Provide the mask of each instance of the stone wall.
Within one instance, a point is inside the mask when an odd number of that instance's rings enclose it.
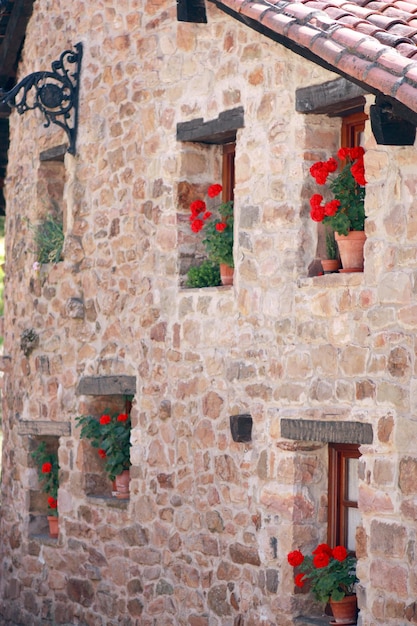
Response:
[[[281,437],[281,418],[355,421],[373,426],[373,443],[361,446],[360,505],[363,520],[358,542],[362,626],[416,623],[415,529],[417,457],[414,448],[416,287],[415,148],[378,147],[366,128],[367,226],[365,273],[306,278],[316,247],[316,228],[308,216],[309,164],[334,152],[338,144],[340,119],[295,114],[295,88],[329,80],[334,76],[268,40],[208,4],[208,24],[177,23],[174,3],[131,0],[63,3],[59,0],[37,0],[28,29],[20,75],[46,67],[79,40],[84,43],[77,152],[61,165],[41,163],[40,154],[65,140],[56,127],[44,128],[37,114],[12,115],[7,185],[7,234],[5,335],[4,432],[1,527],[2,564],[0,613],[6,624],[68,624],[144,626],[289,626],[300,613],[320,612],[305,594],[295,594],[287,551],[326,539],[327,446],[320,442],[295,442]],[[197,119],[211,120],[240,105],[244,108],[245,127],[237,131],[235,206],[235,286],[188,291],[179,286],[184,208],[179,201],[178,185],[185,180],[195,186],[203,172],[176,138],[176,123]],[[87,496],[85,472],[100,471],[88,446],[81,442],[74,417],[87,411],[100,411],[110,399],[76,393],[82,376],[128,375],[137,379],[132,414],[132,461],[130,501],[110,499],[109,492]],[[30,459],[30,445],[47,436],[59,441],[59,540],[51,540],[38,531],[31,496],[39,487]],[[28,220],[34,224],[52,197],[62,208],[65,232],[64,261],[33,271],[34,252]],[[238,444],[231,439],[229,416],[244,413],[253,416],[252,442]],[[32,327],[40,343],[26,356],[21,349],[21,334]],[[44,182],[63,176],[51,189]],[[209,182],[217,167],[213,157]]]

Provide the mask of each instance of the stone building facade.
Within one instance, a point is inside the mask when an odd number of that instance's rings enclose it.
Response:
[[[310,164],[335,153],[340,143],[341,115],[297,113],[296,90],[336,79],[337,75],[275,42],[207,3],[207,23],[178,22],[176,3],[160,0],[35,1],[18,70],[20,77],[48,67],[63,51],[83,42],[76,154],[58,149],[67,139],[57,125],[44,126],[39,111],[11,115],[9,158],[5,192],[7,206],[3,415],[4,436],[1,513],[1,623],[10,625],[167,626],[283,626],[327,623],[308,594],[296,593],[286,554],[294,548],[310,548],[327,538],[328,443],[359,443],[359,525],[357,533],[359,623],[363,626],[403,626],[417,622],[416,518],[417,514],[416,389],[417,252],[416,147],[377,145],[367,121],[364,133],[367,219],[364,272],[309,277],[309,269],[316,256],[317,228],[309,217]],[[221,146],[214,137],[226,125],[236,139],[235,176],[235,274],[233,287],[184,288],[184,272],[198,247],[188,226],[189,202],[221,176]],[[125,390],[133,394],[130,500],[115,500],[89,445],[80,439],[75,417],[121,404]],[[47,538],[36,473],[31,456],[34,443],[44,440],[58,448],[60,471],[58,540]],[[65,237],[63,261],[36,269],[32,228],[52,207],[62,214]],[[229,425],[233,414],[252,417],[251,441],[233,441]],[[190,121],[197,127],[197,140],[182,141],[178,129]],[[22,349],[22,338],[31,329],[38,338],[36,345]],[[366,113],[375,97],[364,95]],[[205,142],[207,127],[215,139]]]

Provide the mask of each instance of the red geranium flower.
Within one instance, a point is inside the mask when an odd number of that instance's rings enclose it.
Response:
[[[193,216],[197,216],[200,213],[206,209],[206,204],[203,200],[199,199],[198,199],[190,203],[190,209]]]
[[[323,552],[319,552],[321,553],[316,554],[313,559],[313,563],[316,568],[322,568],[327,567],[330,561],[330,559],[329,555]]]
[[[318,205],[318,206],[313,206],[310,212],[310,216],[313,221],[320,222],[324,219],[325,215],[325,210],[323,206]]]
[[[57,501],[54,497],[50,496],[47,501],[50,508],[55,509],[57,508]]]
[[[302,588],[304,585],[304,576],[306,576],[302,573],[300,573],[296,575],[294,581],[296,586],[300,588]]]
[[[315,555],[322,553],[323,553],[330,557],[332,554],[332,550],[328,544],[327,543],[323,543],[318,545],[314,551],[312,551],[312,554]]]
[[[366,182],[364,172],[365,172],[364,167],[363,158],[360,158],[352,165],[351,170],[352,175],[357,183],[362,186],[366,185]]]
[[[204,223],[201,219],[195,219],[191,224],[191,230],[196,233],[202,230]]]
[[[222,186],[218,184],[213,184],[208,188],[207,193],[210,198],[212,198],[218,195],[222,192]]]
[[[101,425],[105,425],[110,423],[111,422],[111,418],[110,415],[106,414],[105,414],[101,416],[99,422]]]
[[[310,169],[310,173],[319,185],[324,185],[330,172],[335,170],[330,170],[327,162],[321,162],[321,161],[312,165]]]
[[[106,454],[105,450],[104,450],[100,448],[99,450],[98,448],[98,455],[102,458],[106,458],[107,455]]]
[[[287,559],[289,564],[294,567],[296,567],[302,564],[304,560],[304,557],[300,550],[294,550],[287,555]]]
[[[336,214],[341,204],[339,200],[334,199],[334,200],[328,202],[324,207],[324,212],[325,216],[329,216],[330,217]]]
[[[117,421],[122,422],[127,421],[129,416],[125,413],[118,414]]]
[[[42,473],[50,473],[52,469],[52,464],[49,462],[45,462],[42,466],[42,470],[41,468]]]
[[[227,225],[227,224],[223,222],[218,222],[215,227],[218,232],[222,232],[226,229]]]
[[[310,199],[310,205],[312,208],[318,206],[320,206],[323,200],[323,196],[319,194],[313,194],[313,195]]]
[[[352,160],[360,159],[363,158],[364,154],[364,150],[363,147],[359,146],[358,147],[354,147],[349,149],[350,154],[349,155]]]
[[[348,553],[347,549],[343,546],[337,546],[332,550],[332,555],[337,561],[342,562],[347,558]]]

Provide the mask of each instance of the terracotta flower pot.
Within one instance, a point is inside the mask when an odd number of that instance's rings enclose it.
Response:
[[[330,622],[330,624],[347,625],[356,624],[357,610],[357,599],[356,595],[348,595],[339,601],[332,601],[331,599],[329,603],[334,617],[334,620]]]
[[[358,272],[363,271],[364,263],[364,246],[366,239],[366,235],[364,231],[350,231],[347,236],[335,233],[335,239],[338,245],[342,265],[343,269],[340,272]]]
[[[130,495],[129,493],[130,475],[130,470],[124,470],[121,474],[115,477],[114,485],[115,487],[114,493],[117,499],[129,499]]]
[[[222,285],[233,285],[234,270],[235,269],[225,264],[220,264],[220,274]]]
[[[58,517],[56,516],[47,516],[47,518],[49,525],[49,533],[51,538],[58,538],[59,531],[58,524]]]
[[[322,267],[325,274],[330,273],[338,272],[340,266],[340,262],[339,259],[322,259],[321,262]]]

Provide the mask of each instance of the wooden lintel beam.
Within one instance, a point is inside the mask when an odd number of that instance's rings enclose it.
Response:
[[[303,113],[312,113],[316,114],[327,113],[334,113],[338,111],[342,111],[348,108],[354,108],[365,102],[364,97],[367,92],[362,88],[343,78],[339,78],[334,80],[311,86],[302,88],[296,90],[296,111]]]

